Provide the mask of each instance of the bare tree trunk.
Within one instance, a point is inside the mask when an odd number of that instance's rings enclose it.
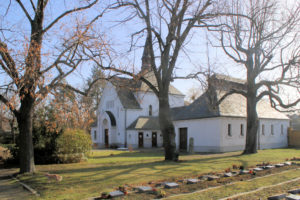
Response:
[[[31,95],[26,95],[22,101],[21,102],[21,106],[20,111],[17,117],[19,132],[20,146],[19,150],[20,162],[20,173],[31,173],[35,172],[34,158],[34,154],[32,136],[32,125],[33,117],[34,103],[34,99],[29,96]]]
[[[257,153],[257,141],[258,121],[258,117],[256,107],[257,102],[256,101],[256,96],[255,92],[250,92],[252,91],[248,92],[247,101],[247,124],[246,141],[246,145],[243,154],[246,154]]]
[[[13,115],[12,120],[10,120],[11,134],[12,134],[13,144],[15,144],[16,143],[15,138],[15,132],[14,128],[15,118]]]
[[[165,160],[177,161],[178,159],[178,155],[176,155],[175,130],[172,122],[170,108],[168,98],[168,92],[166,93],[162,92],[159,98],[159,118],[160,128],[162,132],[163,136],[163,144],[165,151]]]

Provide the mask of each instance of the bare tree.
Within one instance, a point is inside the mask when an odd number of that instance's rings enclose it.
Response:
[[[7,12],[2,16],[3,20],[1,25],[6,27],[0,27],[1,32],[0,39],[0,68],[1,72],[0,91],[0,100],[13,112],[16,117],[20,134],[20,173],[31,172],[35,172],[32,138],[32,122],[34,106],[47,96],[50,91],[56,87],[61,86],[59,82],[75,71],[78,66],[88,59],[80,52],[82,44],[90,40],[90,31],[94,31],[92,24],[103,14],[98,12],[94,16],[87,19],[75,14],[79,13],[83,15],[84,11],[94,8],[98,4],[99,0],[89,0],[74,2],[71,4],[65,5],[60,1],[61,5],[54,4],[55,1],[43,0],[31,0],[26,2],[19,0],[7,1]],[[23,17],[20,21],[13,21],[21,18],[17,16],[8,17],[13,10],[19,10]],[[12,99],[8,97],[7,92],[14,93],[13,98],[19,102],[20,107],[14,107],[12,103]],[[66,6],[65,11],[59,14],[54,10],[56,6],[62,6]],[[66,8],[72,5],[74,8]],[[51,14],[45,14],[51,12]]]
[[[239,65],[241,69],[246,71],[246,77],[245,90],[232,89],[219,100],[219,103],[228,96],[235,93],[242,95],[247,99],[247,127],[246,146],[244,152],[246,154],[257,152],[257,143],[258,117],[256,107],[258,102],[263,98],[269,98],[271,105],[276,109],[293,107],[300,102],[299,95],[299,75],[300,53],[298,33],[300,16],[300,3],[295,3],[292,10],[280,10],[280,6],[276,0],[249,0],[245,1],[235,0],[228,7],[228,12],[235,13],[229,16],[220,18],[219,24],[222,28],[218,30],[221,46],[226,55]],[[294,99],[285,100],[282,96],[283,92],[289,89],[294,89],[295,93]]]
[[[165,151],[165,160],[177,160],[175,138],[175,132],[170,113],[169,98],[168,96],[170,83],[175,77],[174,72],[178,57],[184,46],[189,41],[191,32],[195,25],[199,26],[206,27],[208,21],[213,15],[215,8],[212,0],[203,0],[199,1],[193,0],[161,0],[153,1],[145,0],[141,1],[135,0],[120,0],[114,4],[113,8],[126,10],[127,12],[131,11],[129,16],[122,22],[125,23],[132,20],[142,20],[142,27],[131,35],[132,39],[132,48],[136,43],[136,38],[142,38],[146,35],[146,41],[145,50],[148,54],[144,58],[147,65],[140,73],[136,73],[132,70],[118,68],[113,65],[106,67],[102,66],[101,60],[97,58],[97,54],[95,50],[89,49],[90,58],[94,60],[102,69],[108,70],[112,70],[116,72],[131,76],[144,82],[156,95],[159,101],[159,120],[161,131],[163,135],[163,144]],[[154,81],[149,81],[149,76],[154,77]]]

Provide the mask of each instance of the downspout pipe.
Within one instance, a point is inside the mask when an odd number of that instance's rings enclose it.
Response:
[[[125,139],[124,143],[126,149],[127,147],[127,132],[126,128],[127,120],[127,110],[128,109],[124,108],[125,112],[125,120],[124,120],[125,122],[124,127]]]

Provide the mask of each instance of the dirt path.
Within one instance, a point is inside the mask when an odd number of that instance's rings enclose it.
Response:
[[[8,176],[18,171],[16,170],[18,169],[0,169],[0,199],[3,200],[19,200],[30,199],[31,196],[32,198],[32,194],[26,190],[18,183],[14,180]]]

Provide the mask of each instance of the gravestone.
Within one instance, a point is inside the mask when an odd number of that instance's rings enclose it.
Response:
[[[276,195],[269,197],[268,196],[268,200],[280,200],[285,198],[286,196],[286,194],[278,194],[280,195]]]
[[[207,177],[207,180],[210,181],[215,180],[221,178],[219,176],[211,175]]]
[[[291,194],[287,196],[286,195],[286,200],[300,200],[300,196],[298,195]]]
[[[148,192],[152,191],[152,187],[148,186],[141,186],[137,188],[139,192]]]
[[[285,162],[284,165],[289,166],[293,163],[290,162]]]
[[[295,194],[300,194],[300,188],[297,189],[289,190],[288,193]]]
[[[272,169],[276,167],[272,165],[271,165],[269,165],[264,168],[268,169]]]
[[[248,170],[241,170],[240,172],[241,176],[243,174],[249,174],[251,172]]]
[[[118,190],[116,191],[110,192],[109,194],[111,197],[112,198],[123,196],[124,196],[124,193]]]
[[[226,173],[224,173],[224,177],[232,177],[234,175],[230,172]]]
[[[207,180],[209,175],[203,175],[198,178],[202,180]]]
[[[285,165],[281,163],[278,164],[276,164],[275,167],[283,167]]]
[[[179,184],[172,182],[170,183],[165,183],[165,188],[171,189],[169,188],[175,188],[179,187]]]
[[[187,179],[187,184],[194,184],[199,182],[199,180],[197,179]]]
[[[189,140],[189,152],[190,154],[194,154],[194,139],[192,136]]]

